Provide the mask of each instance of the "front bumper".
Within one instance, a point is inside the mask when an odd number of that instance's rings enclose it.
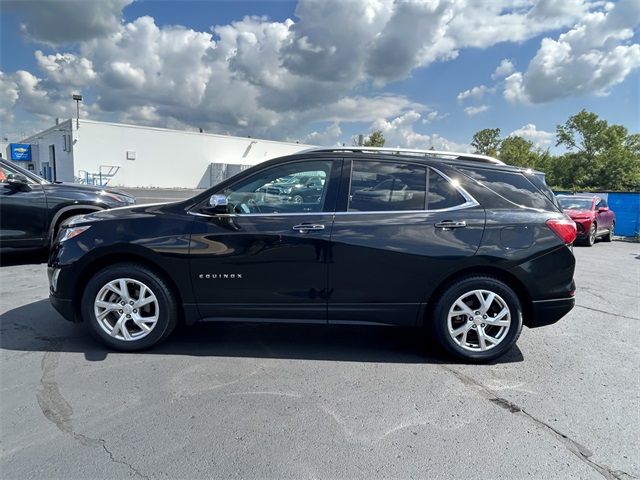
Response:
[[[47,271],[49,282],[49,298],[52,305],[64,318],[70,321],[78,321],[74,309],[72,300],[67,298],[63,298],[58,295],[56,291],[59,276],[61,272],[61,268],[56,268],[48,267]]]
[[[71,299],[63,299],[50,294],[49,298],[52,305],[65,319],[74,322],[78,321],[77,320]]]
[[[528,328],[536,328],[552,324],[558,321],[574,308],[575,304],[575,297],[570,297],[568,298],[554,299],[548,300],[532,301],[532,305],[530,314],[524,323]]]

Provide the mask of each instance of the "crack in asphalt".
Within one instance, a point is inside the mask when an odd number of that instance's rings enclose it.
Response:
[[[36,395],[37,400],[43,415],[61,431],[71,436],[82,445],[95,448],[100,447],[108,454],[110,461],[125,465],[136,475],[145,479],[149,479],[132,465],[115,457],[108,447],[104,439],[91,437],[74,431],[72,423],[73,408],[60,392],[55,376],[55,371],[58,366],[60,354],[58,349],[63,341],[50,337],[48,339],[53,350],[45,353],[41,362],[42,376],[40,382],[40,387]]]
[[[625,315],[602,310],[578,304],[576,304],[576,307],[584,308],[585,309],[596,312],[622,318],[633,320],[640,320],[640,318],[636,317],[625,316]]]
[[[513,414],[520,414],[538,426],[541,427],[562,443],[568,451],[574,455],[580,460],[601,474],[604,478],[612,480],[637,479],[637,477],[621,470],[616,470],[603,464],[598,463],[591,459],[593,452],[586,447],[542,420],[539,419],[528,412],[520,406],[498,395],[497,393],[473,378],[455,369],[445,365],[439,365],[444,369],[451,373],[466,386],[471,387],[484,398]]]
[[[126,466],[136,475],[149,480],[149,477],[143,474],[129,463],[123,460],[117,459],[113,454],[107,447],[106,442],[102,439],[98,439],[101,443],[103,449],[109,456],[111,461],[113,462],[122,464]]]

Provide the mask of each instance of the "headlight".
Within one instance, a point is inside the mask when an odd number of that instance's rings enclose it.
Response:
[[[61,235],[59,241],[61,243],[65,241],[75,237],[81,234],[85,231],[90,228],[90,224],[85,226],[81,226],[68,228],[62,230]]]

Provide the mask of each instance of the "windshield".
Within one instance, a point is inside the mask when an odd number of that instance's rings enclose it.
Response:
[[[559,197],[559,201],[563,209],[576,210],[590,210],[592,205],[592,198],[579,198],[563,197]]]
[[[0,169],[3,171],[4,175],[11,173],[16,174],[20,174],[25,176],[34,183],[43,184],[49,183],[49,182],[32,172],[18,166],[18,165],[2,162],[0,165]]]
[[[7,174],[18,174],[23,175],[29,179],[33,183],[44,184],[49,183],[44,179],[40,177],[32,172],[18,166],[18,165],[2,162],[0,165],[0,181],[5,181]]]

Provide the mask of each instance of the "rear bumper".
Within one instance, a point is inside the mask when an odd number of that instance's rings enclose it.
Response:
[[[531,316],[525,321],[525,325],[530,328],[535,328],[548,325],[555,323],[563,317],[575,307],[575,300],[574,296],[569,298],[554,299],[548,300],[532,301]]]
[[[592,220],[577,220],[573,219],[576,225],[577,235],[578,238],[583,238],[588,237],[591,228],[592,222]]]

